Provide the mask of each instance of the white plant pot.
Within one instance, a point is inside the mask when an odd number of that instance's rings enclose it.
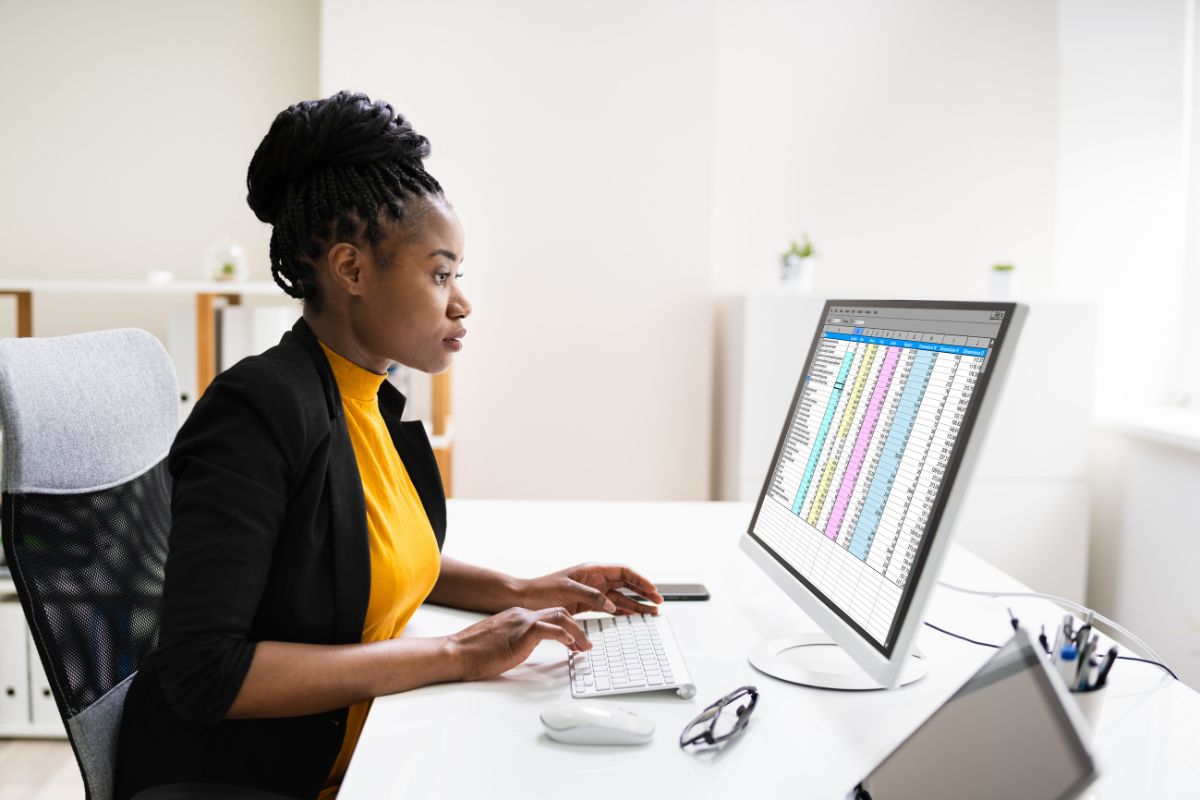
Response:
[[[1005,271],[992,270],[990,278],[990,298],[994,300],[1007,300],[1013,298],[1013,271],[1009,270]]]
[[[817,258],[813,257],[806,258],[792,255],[787,258],[783,267],[782,284],[785,290],[792,293],[804,295],[812,295],[813,289]]]
[[[203,261],[203,275],[206,280],[221,281],[241,281],[247,279],[247,266],[245,252],[242,247],[226,237],[211,244],[205,254]]]

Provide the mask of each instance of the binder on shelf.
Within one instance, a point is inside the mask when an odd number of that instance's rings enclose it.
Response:
[[[217,361],[218,371],[226,370],[245,357],[258,354],[279,343],[280,339],[295,323],[299,315],[294,307],[278,306],[247,307],[243,306],[223,306],[217,308]]]
[[[27,654],[28,634],[22,609],[15,597],[0,598],[0,689],[0,731],[8,731],[7,735],[28,727],[30,722],[29,681]]]
[[[42,735],[57,734],[65,735],[65,731],[50,684],[31,636],[27,640],[29,663],[29,695],[30,711],[29,720],[35,732]]]

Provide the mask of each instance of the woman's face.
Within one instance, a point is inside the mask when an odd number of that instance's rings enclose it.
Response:
[[[385,224],[386,238],[368,252],[359,251],[365,262],[360,272],[361,290],[350,294],[347,320],[362,357],[368,362],[360,365],[383,372],[391,360],[431,374],[448,370],[453,354],[461,350],[466,332],[463,322],[472,308],[458,285],[464,242],[463,228],[452,208],[442,198],[430,198],[409,213],[401,224]]]

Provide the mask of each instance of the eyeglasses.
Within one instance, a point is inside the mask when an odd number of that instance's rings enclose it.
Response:
[[[741,733],[745,729],[757,703],[759,690],[752,686],[742,686],[708,706],[692,721],[684,729],[680,737],[680,747],[684,748],[702,743],[712,746],[722,743]]]

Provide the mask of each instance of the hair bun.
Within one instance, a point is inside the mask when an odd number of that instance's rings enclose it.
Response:
[[[385,101],[372,102],[366,94],[342,91],[328,98],[300,102],[279,113],[252,158],[247,175],[248,203],[260,221],[274,224],[285,200],[288,187],[323,169],[358,165],[382,161],[421,161],[431,152],[428,140],[414,131],[410,123]]]

